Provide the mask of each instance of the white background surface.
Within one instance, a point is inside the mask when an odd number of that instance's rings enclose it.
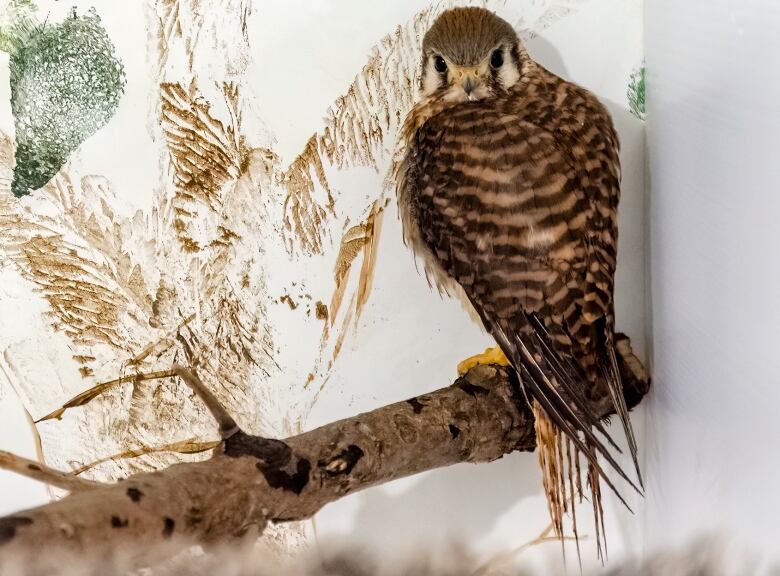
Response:
[[[778,231],[780,164],[780,77],[777,60],[780,44],[780,3],[756,0],[650,0],[646,7],[646,48],[649,94],[648,127],[651,221],[653,372],[656,386],[651,398],[646,450],[649,490],[646,537],[653,545],[686,540],[698,533],[719,529],[766,553],[779,556],[777,513],[780,509],[778,428],[780,395],[780,261]]]

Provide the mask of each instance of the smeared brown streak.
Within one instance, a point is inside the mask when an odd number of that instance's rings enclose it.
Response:
[[[328,368],[330,368],[340,353],[344,340],[348,330],[347,330],[353,316],[355,308],[352,304],[355,302],[356,297],[353,295],[348,308],[341,325],[335,345],[334,345],[331,363]]]
[[[285,203],[285,227],[288,247],[292,250],[297,244],[304,253],[313,254],[321,253],[325,220],[338,200],[333,195],[326,176],[325,165],[341,169],[351,166],[368,166],[378,169],[395,143],[387,139],[398,127],[413,103],[414,89],[413,80],[419,57],[419,39],[428,25],[429,10],[423,10],[408,23],[381,39],[373,49],[368,62],[357,76],[345,94],[328,110],[323,130],[312,135],[303,151],[290,166],[282,179],[287,191]],[[313,195],[317,184],[327,193],[327,204],[319,205]]]
[[[340,311],[354,260],[362,253],[363,257],[356,291],[349,302],[349,309],[335,334],[336,340],[328,369],[338,356],[353,319],[357,320],[370,295],[377,258],[377,252],[385,203],[375,202],[364,222],[348,229],[342,238],[334,269],[335,289],[331,299],[330,309],[318,302],[317,309],[318,319],[321,315],[326,320],[320,341],[320,356],[315,365],[313,373],[318,372],[332,334],[331,329],[336,322]],[[309,380],[305,386],[310,385]]]
[[[224,125],[211,115],[211,106],[201,98],[196,85],[193,81],[187,88],[173,82],[160,84],[161,110],[161,122],[167,143],[172,167],[174,171],[173,178],[176,191],[173,207],[175,213],[174,226],[183,248],[189,252],[197,252],[204,248],[194,239],[190,230],[193,220],[197,218],[195,206],[202,205],[218,212],[221,203],[220,192],[223,185],[239,177],[243,160],[247,151],[240,148],[239,141],[236,137],[237,127],[232,125]],[[238,95],[236,85],[227,83],[222,86],[225,99],[231,106],[236,107]]]
[[[214,0],[205,3],[200,0],[154,0],[157,34],[157,51],[158,75],[164,68],[170,55],[169,46],[180,42],[185,45],[184,56],[190,71],[195,65],[194,59],[199,42],[207,42],[212,53],[221,49],[239,44],[239,38],[234,34],[225,34],[214,41],[214,34],[209,30],[204,28],[204,23],[208,24],[208,13],[239,15],[238,25],[235,30],[241,37],[240,43],[247,47],[249,40],[247,21],[250,11],[250,0]],[[237,63],[229,68],[232,75],[241,73],[246,64],[246,58],[239,58]],[[180,56],[182,52],[174,51],[174,56]]]
[[[330,306],[331,318],[331,325],[335,322],[340,310],[342,300],[345,292],[349,274],[352,264],[368,241],[366,226],[365,224],[360,224],[352,227],[345,233],[342,239],[334,270],[334,275],[336,286],[332,297]]]
[[[53,328],[65,333],[74,344],[85,350],[101,344],[126,352],[133,342],[124,320],[129,319],[143,325],[151,308],[151,298],[139,266],[125,253],[119,229],[113,225],[114,215],[103,191],[110,191],[110,185],[102,178],[87,175],[76,185],[66,172],[61,172],[38,193],[61,209],[54,217],[20,211],[18,204],[8,202],[0,190],[0,219],[12,225],[12,229],[1,228],[2,248],[23,278],[36,284],[49,304]],[[83,377],[92,377],[95,358],[92,354],[76,353],[72,358],[81,365],[79,370]]]
[[[53,325],[55,329],[62,330],[76,343],[86,346],[102,343],[121,348],[123,339],[120,335],[118,327],[120,314],[129,308],[129,302],[113,283],[109,271],[95,266],[95,270],[82,254],[81,247],[69,243],[61,235],[35,236],[24,242],[19,248],[19,257],[15,259],[24,276],[38,285],[51,308],[54,318]]]
[[[331,324],[335,321],[340,309],[352,263],[362,250],[363,256],[363,261],[358,282],[356,310],[358,315],[369,297],[376,261],[377,249],[381,227],[383,208],[379,202],[375,202],[364,222],[347,230],[342,239],[334,271],[334,277],[336,284],[336,288],[332,297],[330,309]]]
[[[284,225],[286,230],[295,234],[309,253],[321,253],[322,247],[320,232],[328,213],[333,213],[334,200],[328,184],[318,146],[317,136],[313,135],[308,141],[303,151],[293,162],[282,177],[282,181],[287,191],[287,195],[284,202]],[[327,192],[328,202],[325,207],[314,204],[315,183],[312,177],[312,169],[317,179],[317,183]],[[292,250],[292,239],[288,239],[288,248]]]
[[[151,354],[156,351],[158,355],[163,351],[173,345],[172,339],[174,335],[174,333],[190,323],[195,318],[195,314],[190,314],[182,323],[177,326],[175,331],[165,338],[152,342],[136,355],[127,362],[127,366],[136,366],[140,364]]]
[[[360,273],[357,292],[356,311],[356,319],[359,317],[363,307],[367,301],[370,293],[374,275],[374,271],[377,259],[379,239],[381,233],[381,229],[383,214],[383,208],[379,207],[376,201],[366,222],[366,226],[367,240],[363,248],[363,260]]]

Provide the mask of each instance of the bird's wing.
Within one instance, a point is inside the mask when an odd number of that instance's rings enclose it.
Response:
[[[613,349],[613,308],[612,293],[616,251],[616,212],[619,189],[618,144],[606,115],[607,131],[597,125],[585,126],[579,134],[546,128],[484,101],[459,105],[428,120],[411,139],[399,182],[399,197],[404,196],[426,251],[463,289],[484,323],[522,378],[524,389],[609,482],[595,459],[599,452],[623,478],[633,485],[596,432],[600,432],[613,446],[589,400],[599,381],[606,384],[635,451]]]

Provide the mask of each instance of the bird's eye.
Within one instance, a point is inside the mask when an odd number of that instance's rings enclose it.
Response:
[[[504,61],[503,51],[501,49],[497,49],[492,53],[490,63],[492,68],[497,69],[503,65]]]
[[[434,67],[437,72],[442,73],[447,70],[447,65],[445,60],[440,56],[438,55],[434,57]]]

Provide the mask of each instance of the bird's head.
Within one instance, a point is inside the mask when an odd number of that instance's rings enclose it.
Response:
[[[487,9],[472,7],[463,7],[446,10],[436,19],[424,37],[422,47],[423,59],[422,66],[421,89],[424,96],[458,102],[483,99],[509,90],[520,78],[522,65],[521,57],[524,53],[519,38],[511,25]]]

